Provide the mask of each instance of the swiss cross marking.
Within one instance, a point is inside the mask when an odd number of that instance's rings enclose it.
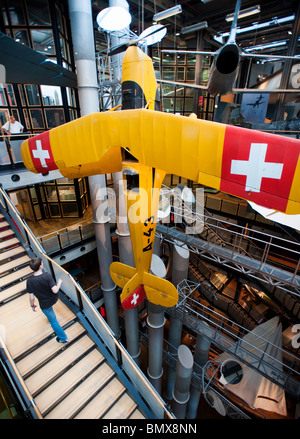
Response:
[[[134,306],[136,305],[139,298],[139,294],[134,293],[132,297],[134,298],[131,300],[131,304]]]
[[[261,186],[262,178],[267,178],[280,179],[282,174],[283,163],[266,162],[265,160],[268,144],[262,143],[251,143],[249,159],[248,161],[242,160],[232,160],[231,165],[231,174],[244,175],[246,176],[246,182],[245,191],[254,192],[260,192]]]
[[[222,163],[220,187],[221,191],[253,202],[265,207],[285,212],[287,205],[294,176],[299,157],[300,151],[299,141],[296,139],[275,135],[254,130],[249,130],[234,126],[228,125],[225,132],[222,156]]]
[[[33,165],[37,172],[44,173],[45,171],[49,171],[58,169],[53,156],[49,136],[49,131],[45,131],[45,132],[38,135],[34,137],[28,139],[29,150],[33,164]]]
[[[46,159],[49,159],[50,157],[49,151],[47,150],[43,150],[41,140],[36,140],[36,150],[32,150],[32,153],[35,158],[40,160],[40,163],[42,167],[47,168]]]

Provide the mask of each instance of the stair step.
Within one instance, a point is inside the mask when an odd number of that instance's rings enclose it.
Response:
[[[3,264],[0,265],[0,274],[6,273],[5,272],[24,264],[30,261],[30,257],[26,255],[23,256],[15,259],[7,263]]]
[[[20,293],[23,293],[26,289],[26,280],[23,281],[18,283],[2,291],[0,291],[0,303],[5,301],[14,296]]]
[[[36,393],[53,380],[58,374],[63,372],[66,368],[74,362],[82,355],[92,347],[93,343],[89,336],[86,335],[74,344],[68,347],[59,355],[49,362],[28,378],[24,381],[32,394]]]
[[[0,243],[0,250],[3,249],[5,249],[13,245],[18,244],[21,242],[16,238],[12,238],[10,239],[5,240],[1,242]]]
[[[137,409],[135,409],[131,416],[130,415],[129,419],[145,419],[145,416]]]
[[[7,221],[3,220],[1,221],[0,222],[0,229],[4,228],[5,227],[10,227],[10,225]]]
[[[25,250],[22,246],[19,245],[9,250],[4,251],[0,253],[0,261],[5,261],[5,260],[17,255],[26,251]]]
[[[29,266],[26,267],[21,269],[20,269],[0,278],[0,287],[2,287],[2,288],[6,285],[8,285],[20,279],[33,273]]]
[[[10,229],[6,229],[8,230],[0,231],[0,239],[6,238],[6,237],[14,235],[14,232]]]
[[[48,387],[40,394],[35,398],[35,402],[42,414],[46,411],[57,402],[73,388],[90,372],[105,359],[103,356],[97,349],[94,349],[71,368],[58,379],[50,386]]]
[[[109,380],[114,376],[114,372],[110,366],[106,363],[103,363],[84,381],[75,389],[51,411],[45,417],[45,419],[69,419],[83,407],[86,402]]]
[[[36,368],[41,365],[62,349],[62,345],[56,341],[56,336],[46,343],[34,350],[25,357],[16,363],[18,368],[23,377],[27,375]],[[84,327],[80,323],[76,322],[69,327],[65,331],[69,341],[70,342],[76,338],[80,335],[85,331]]]
[[[4,326],[6,335],[6,345],[15,361],[18,361],[19,357],[23,355],[35,346],[53,333],[53,331],[46,317],[39,308],[34,313],[30,307],[28,294],[23,294],[11,301],[0,307],[0,321],[2,326]],[[55,313],[61,326],[63,326],[75,319],[75,314],[61,301],[59,300],[54,306]]]
[[[105,388],[98,393],[85,407],[85,408],[76,415],[74,419],[98,419],[106,413],[124,392],[125,388],[117,378],[115,378],[109,382]]]
[[[113,406],[105,415],[102,419],[127,419],[132,413],[136,407],[137,406],[134,400],[126,393],[113,405]]]

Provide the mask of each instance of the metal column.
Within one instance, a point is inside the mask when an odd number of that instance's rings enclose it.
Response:
[[[192,374],[193,364],[193,357],[191,352],[188,347],[184,345],[180,345],[178,349],[178,358],[176,366],[176,377],[174,390],[173,395],[172,408],[174,413],[176,417],[180,419],[184,419],[186,410],[187,403],[190,395],[189,391]]]
[[[118,236],[118,245],[120,262],[130,266],[135,267],[135,265],[127,217],[126,206],[123,191],[122,173],[113,173],[114,184],[114,188],[116,196],[116,208],[117,226],[116,233]],[[126,339],[126,346],[127,350],[137,364],[140,365],[140,351],[138,325],[138,307],[134,307],[129,310],[124,310],[125,329]]]
[[[147,371],[149,380],[158,393],[161,394],[161,384],[163,372],[162,362],[163,352],[163,337],[165,320],[164,313],[164,307],[148,302],[148,314],[147,318],[148,332],[148,367]],[[164,278],[166,273],[165,267],[163,262],[157,255],[153,255],[150,272],[154,275]]]
[[[98,85],[95,58],[95,52],[94,36],[91,3],[90,0],[69,0],[69,11],[75,61],[77,72],[78,91],[79,95],[81,115],[82,116],[99,111]],[[109,219],[105,212],[105,204],[107,199],[106,190],[106,183],[104,175],[89,177],[89,183],[92,203],[93,215],[93,221],[95,225],[95,234],[96,238],[100,272],[105,305],[108,323],[118,337],[120,332],[119,328],[117,304],[115,286],[110,276],[109,267],[112,261],[112,255]]]
[[[211,342],[200,334],[198,334],[196,341],[195,351],[194,356],[194,360],[195,364],[203,367],[208,360]],[[186,414],[187,418],[191,419],[195,419],[197,417],[197,413],[200,397],[202,392],[194,387],[191,387],[190,398],[188,402]]]
[[[184,279],[188,279],[189,255],[189,249],[185,246],[181,247],[174,244],[173,248],[172,259],[172,283],[176,286]],[[168,341],[169,345],[168,349],[172,356],[177,357],[177,349],[181,342],[182,324],[182,320],[175,317],[176,316],[171,315],[170,318],[169,330],[169,334]],[[168,366],[167,371],[166,394],[167,399],[171,400],[173,396],[173,392],[175,381],[175,370],[170,366]]]

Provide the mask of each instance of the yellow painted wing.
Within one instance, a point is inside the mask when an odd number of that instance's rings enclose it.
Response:
[[[269,208],[292,214],[300,214],[300,141],[296,139],[198,119],[194,119],[145,109],[136,109],[92,114],[58,127],[23,142],[21,152],[25,166],[33,172],[45,172],[51,169],[59,169],[63,176],[72,178],[106,172],[116,172],[122,169],[122,148],[128,150],[132,156],[145,165],[198,182]],[[258,145],[267,152],[264,157],[261,153],[259,158],[267,164],[280,164],[282,172],[271,177],[263,172],[267,166],[252,166],[252,175],[258,176],[259,188],[247,184],[247,171],[232,171],[233,162],[241,163],[240,170],[249,159],[251,148]],[[32,156],[37,154],[38,146],[46,149],[45,153],[48,158],[42,159]]]

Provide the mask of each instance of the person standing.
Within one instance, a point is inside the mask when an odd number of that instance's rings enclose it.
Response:
[[[51,326],[57,336],[56,340],[60,343],[67,343],[68,341],[67,337],[63,329],[58,322],[53,307],[58,299],[58,292],[62,283],[61,279],[58,280],[57,285],[51,275],[47,272],[43,272],[43,262],[41,258],[37,257],[30,260],[29,265],[34,272],[32,276],[27,279],[26,289],[29,294],[30,305],[33,311],[36,312],[37,305],[35,303],[35,298],[37,298],[42,311],[48,319]]]
[[[13,115],[11,117],[10,115],[10,120],[3,125],[2,128],[5,134],[9,135],[14,134],[18,134],[22,132],[23,132],[24,127],[21,123],[17,121]]]

